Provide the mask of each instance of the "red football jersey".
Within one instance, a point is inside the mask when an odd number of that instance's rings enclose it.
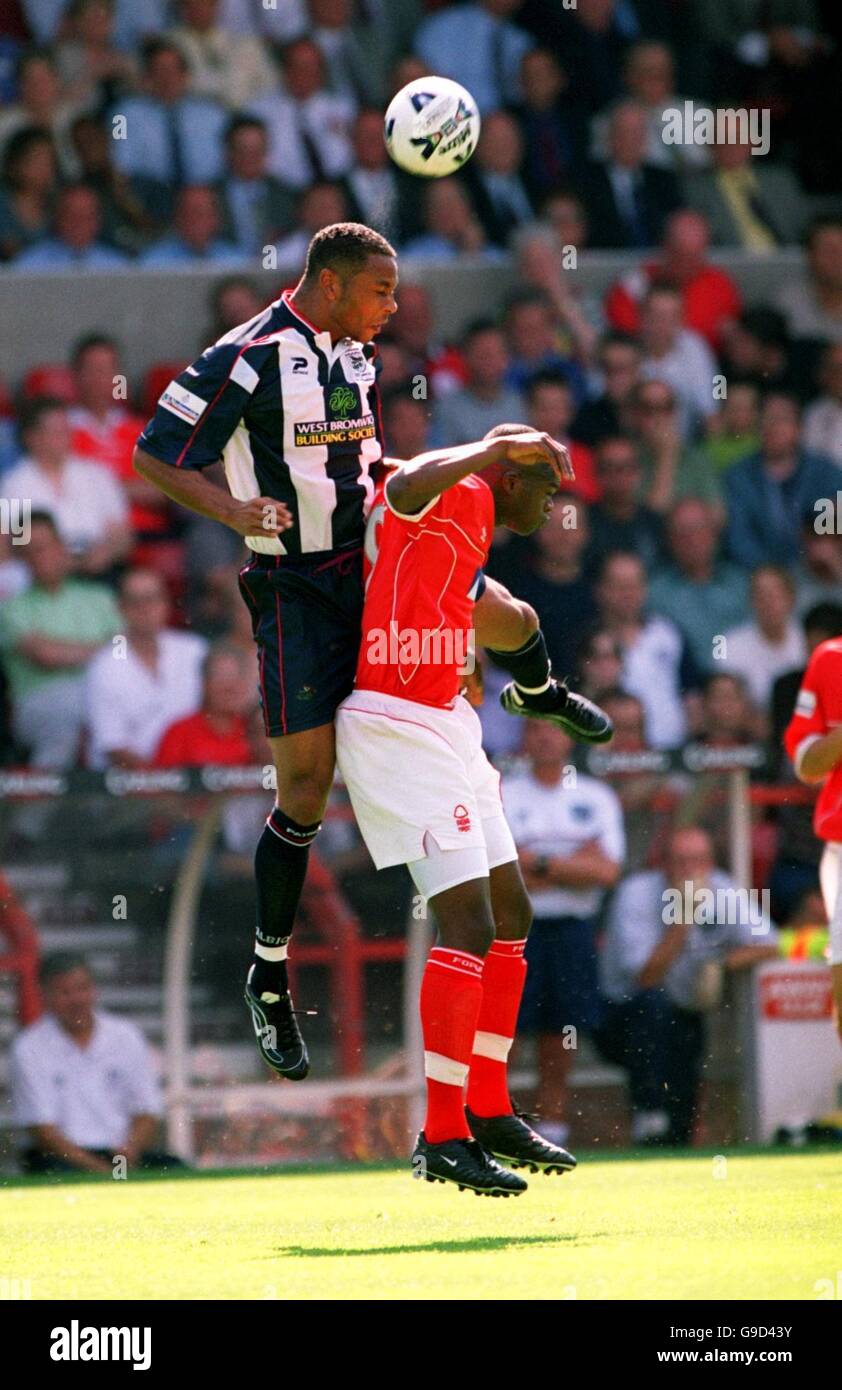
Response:
[[[447,707],[459,692],[461,675],[469,659],[473,609],[494,529],[494,504],[491,489],[478,475],[471,475],[438,496],[413,517],[402,517],[389,507],[383,484],[376,491],[365,537],[368,576],[355,687],[381,692],[429,705]]]
[[[805,742],[827,734],[842,723],[842,639],[836,638],[821,643],[812,654],[800,689],[794,713],[784,737],[786,750],[793,763]],[[823,782],[814,812],[814,828],[817,835],[826,841],[842,841],[842,761],[831,770]]]

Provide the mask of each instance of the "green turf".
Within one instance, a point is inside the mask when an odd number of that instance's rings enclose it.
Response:
[[[573,1176],[530,1178],[530,1191],[517,1199],[493,1200],[410,1179],[408,1169],[381,1168],[308,1174],[232,1175],[213,1179],[17,1185],[0,1191],[0,1276],[28,1281],[33,1299],[133,1298],[152,1299],[565,1299],[816,1299],[842,1268],[842,1155],[838,1152],[727,1156],[725,1167],[712,1155],[603,1161],[587,1158]]]

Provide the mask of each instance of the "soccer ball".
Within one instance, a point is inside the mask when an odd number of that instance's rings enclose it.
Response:
[[[453,173],[466,163],[475,148],[479,136],[481,123],[477,106],[469,92],[459,84],[447,78],[432,76],[418,79],[404,86],[391,101],[385,115],[384,136],[388,153],[397,165],[414,176],[440,178]]]

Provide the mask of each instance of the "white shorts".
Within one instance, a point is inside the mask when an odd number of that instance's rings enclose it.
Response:
[[[431,707],[393,696],[357,689],[340,704],[336,718],[337,760],[362,835],[377,868],[426,859],[436,862],[435,891],[440,892],[458,882],[485,875],[497,865],[517,859],[516,847],[504,816],[500,793],[500,777],[481,747],[481,725],[475,710],[460,695],[449,708]],[[458,856],[465,867],[460,870],[447,852],[468,850],[472,853]],[[420,890],[431,897],[430,883]],[[442,861],[454,868],[445,870]]]
[[[819,871],[823,900],[829,923],[830,957],[831,964],[842,965],[842,842],[828,842],[823,852]]]

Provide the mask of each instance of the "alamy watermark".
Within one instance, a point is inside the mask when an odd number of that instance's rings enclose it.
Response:
[[[691,146],[748,145],[753,156],[768,154],[770,147],[770,108],[709,108],[696,106],[693,101],[686,100],[681,107],[666,108],[662,114],[662,139],[665,144]]]
[[[770,927],[770,893],[768,889],[750,889],[735,887],[721,888],[697,887],[692,880],[685,880],[682,886],[672,886],[664,890],[662,897],[662,922],[668,926],[683,925],[714,926],[750,926],[753,935],[767,935]]]

